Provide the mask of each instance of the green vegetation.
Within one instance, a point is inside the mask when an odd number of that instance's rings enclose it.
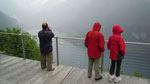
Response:
[[[103,71],[106,72],[106,68],[104,68]]]
[[[108,73],[110,70],[110,68],[107,68]]]
[[[150,77],[146,77],[149,79],[150,79]]]
[[[21,35],[7,34],[0,34],[0,51],[6,52],[5,53],[5,54],[19,57],[23,57],[23,51],[21,39]],[[40,49],[36,41],[37,38],[35,37],[29,36],[29,33],[25,32],[22,32],[24,34],[23,37],[26,55],[26,58],[36,60],[40,60]],[[10,33],[21,34],[21,30],[20,28],[14,28],[16,27],[11,28],[9,27],[8,29],[8,27],[4,30],[1,29],[0,32]]]
[[[124,74],[124,73],[121,69],[120,74]]]
[[[142,74],[138,72],[134,72],[134,76],[139,77],[143,77],[143,74]]]

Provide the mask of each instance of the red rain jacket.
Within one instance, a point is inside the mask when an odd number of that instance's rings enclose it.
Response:
[[[93,27],[93,30],[89,31],[86,35],[84,45],[85,43],[85,45],[88,49],[88,56],[92,58],[97,58],[101,57],[101,52],[104,52],[105,48],[104,50],[104,45],[105,43],[103,34],[99,32],[101,27],[101,24],[98,22],[96,22]]]
[[[108,42],[107,41],[107,46],[110,51],[110,59],[115,60],[117,60],[118,56],[119,50],[120,49],[122,55],[124,56],[126,54],[125,50],[127,49],[125,48],[126,46],[122,37],[121,34],[123,32],[123,28],[122,30],[121,26],[117,25],[114,25],[113,28],[113,35],[110,36]]]

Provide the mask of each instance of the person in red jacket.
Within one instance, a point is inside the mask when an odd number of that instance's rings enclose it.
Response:
[[[105,43],[103,34],[100,32],[99,32],[101,28],[101,24],[98,22],[96,22],[93,27],[93,30],[91,30],[86,34],[85,41],[84,43],[87,48],[88,52],[88,78],[91,78],[92,74],[92,68],[94,63],[95,75],[95,80],[98,80],[102,79],[102,76],[100,76],[99,69],[100,62],[101,52],[104,52],[105,48],[104,50],[104,45]]]
[[[126,46],[122,37],[121,34],[123,31],[123,30],[120,25],[114,25],[112,30],[113,34],[113,35],[110,36],[108,42],[107,41],[107,46],[110,51],[111,66],[110,67],[110,76],[109,81],[113,81],[114,79],[114,82],[119,82],[121,81],[120,72],[121,64],[122,60],[124,57],[126,53],[125,50],[126,50]],[[114,76],[115,65],[116,63],[117,65],[116,69],[116,73]],[[116,75],[116,78],[115,76]]]

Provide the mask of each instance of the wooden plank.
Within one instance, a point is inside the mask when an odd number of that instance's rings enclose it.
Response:
[[[37,80],[39,80],[40,76],[41,78],[42,76],[47,74],[48,72],[45,70],[39,69],[39,73],[37,70],[37,74],[36,72],[32,77],[29,78],[31,79],[26,80],[22,80],[22,84],[31,84]]]
[[[23,83],[30,80],[39,74],[41,74],[42,70],[40,65],[39,65],[27,73],[23,75],[16,80],[16,83],[21,84],[25,84]],[[35,80],[36,80],[36,79],[35,78]],[[28,84],[29,84],[29,83],[28,82]],[[32,84],[32,83],[31,82],[31,84]]]
[[[56,67],[54,71],[50,72],[46,72],[46,73],[41,75],[38,79],[31,83],[34,84],[41,84],[48,79],[50,73],[51,74],[55,74],[66,68],[65,66],[58,66],[60,67]]]
[[[5,55],[5,54],[0,52],[0,56]]]
[[[45,70],[40,70],[42,69],[38,70],[41,72],[38,73],[34,75],[36,76],[34,76],[30,79],[26,81],[23,81],[22,84],[31,84],[41,81],[39,82],[44,81],[46,80],[46,79],[45,75],[46,77],[49,72]],[[55,69],[56,70],[52,72],[56,72],[62,69],[63,68],[65,67],[63,66],[56,66]],[[42,78],[43,78],[45,77],[45,79],[43,81]]]
[[[61,83],[72,69],[72,67],[68,67],[68,65],[66,68],[55,74],[49,74],[49,75],[46,81],[43,81],[45,82],[41,84],[61,84]]]
[[[9,62],[9,61],[13,61],[12,60],[16,58],[14,57],[8,57],[7,55],[7,57],[0,59],[0,65],[2,65]]]
[[[12,82],[11,82],[4,79],[0,78],[0,84],[17,84]]]
[[[6,56],[2,55],[0,56],[0,60],[8,58],[10,58],[10,56]]]
[[[150,79],[147,79],[148,84],[150,84]]]
[[[94,71],[91,78],[88,78],[88,74],[87,76],[88,73],[86,69],[74,68],[70,74],[69,73],[68,78],[67,76],[65,80],[64,80],[62,84],[99,84],[100,81],[101,83],[103,79],[98,81],[95,81],[95,75]],[[103,82],[102,84],[104,84]],[[101,73],[101,75],[102,75],[102,74]],[[105,74],[104,73],[104,75],[105,75]]]
[[[22,61],[24,60],[20,58],[16,58],[0,66],[0,69],[3,69],[15,64],[18,62]]]
[[[109,80],[110,74],[108,72],[103,72],[102,74],[103,78],[104,79],[97,81],[98,83],[105,84],[113,84],[114,83],[115,84],[114,81],[110,82]],[[121,77],[122,77],[122,76],[121,75]],[[124,78],[123,77],[123,79],[124,79]]]
[[[24,81],[29,80],[29,76],[30,77],[34,76],[32,74],[38,70],[39,68],[40,70],[40,63],[38,62],[39,63],[35,65],[37,66],[34,66],[31,68],[27,70],[25,70],[25,72],[20,73],[14,78],[9,80],[16,83],[21,84],[23,80]]]
[[[81,79],[82,77],[81,76],[83,75],[83,71],[81,69],[77,68],[73,68],[71,72],[70,73],[62,83],[63,84],[76,84],[80,82],[81,83],[83,81],[79,81],[83,79]],[[86,75],[86,77],[87,77],[87,76]]]
[[[0,57],[3,57],[1,58],[6,57],[14,57],[16,56],[12,56],[4,54],[0,54]]]
[[[33,61],[31,63],[27,64],[21,68],[9,73],[5,75],[3,75],[4,78],[8,80],[12,79],[20,75],[20,73],[22,73],[26,74],[24,72],[29,70],[27,69],[32,69],[32,67],[37,65],[37,62]]]
[[[36,62],[31,61],[33,62],[29,63],[31,64],[24,67],[21,68],[24,68],[20,70],[19,68],[20,71],[18,72],[14,71],[14,74],[8,75],[10,76],[5,79],[12,81],[13,80],[19,79],[18,78],[25,74],[29,71],[33,69],[33,67],[34,67],[40,64]]]
[[[139,84],[150,84],[150,79],[139,78]]]
[[[48,84],[46,83],[52,84],[50,83],[55,84],[60,84],[55,82],[62,82],[60,81],[64,79],[63,78],[67,73],[68,72],[70,72],[68,71],[72,68],[71,67],[63,66],[59,66],[60,68],[57,68],[53,71],[51,71],[44,75],[34,82],[31,84]],[[61,76],[60,78],[63,77],[61,78],[63,79],[56,78],[58,77],[58,73],[60,77]],[[60,75],[61,73],[62,75]],[[63,68],[61,68],[61,67],[62,67]],[[59,79],[59,80],[58,81],[58,79]]]
[[[4,74],[8,74],[16,70],[16,69],[20,69],[20,68],[24,67],[24,65],[29,63],[33,61],[30,60],[23,60],[23,61],[15,64],[4,69],[1,69],[0,71],[0,75],[3,76]]]

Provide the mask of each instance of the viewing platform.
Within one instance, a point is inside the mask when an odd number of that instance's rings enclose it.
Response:
[[[0,84],[114,84],[114,82],[109,82],[108,80],[108,76],[109,76],[108,72],[104,72],[102,73],[103,79],[101,80],[95,81],[94,78],[95,77],[94,72],[92,78],[88,78],[87,75],[87,71],[86,69],[82,69],[75,67],[67,66],[63,65],[55,66],[54,65],[55,69],[54,71],[41,70],[40,63],[39,61],[31,60],[27,59],[25,60],[22,58],[15,57],[2,54],[0,54]],[[135,77],[133,76],[121,75],[123,81],[118,84],[150,84],[150,79]]]

